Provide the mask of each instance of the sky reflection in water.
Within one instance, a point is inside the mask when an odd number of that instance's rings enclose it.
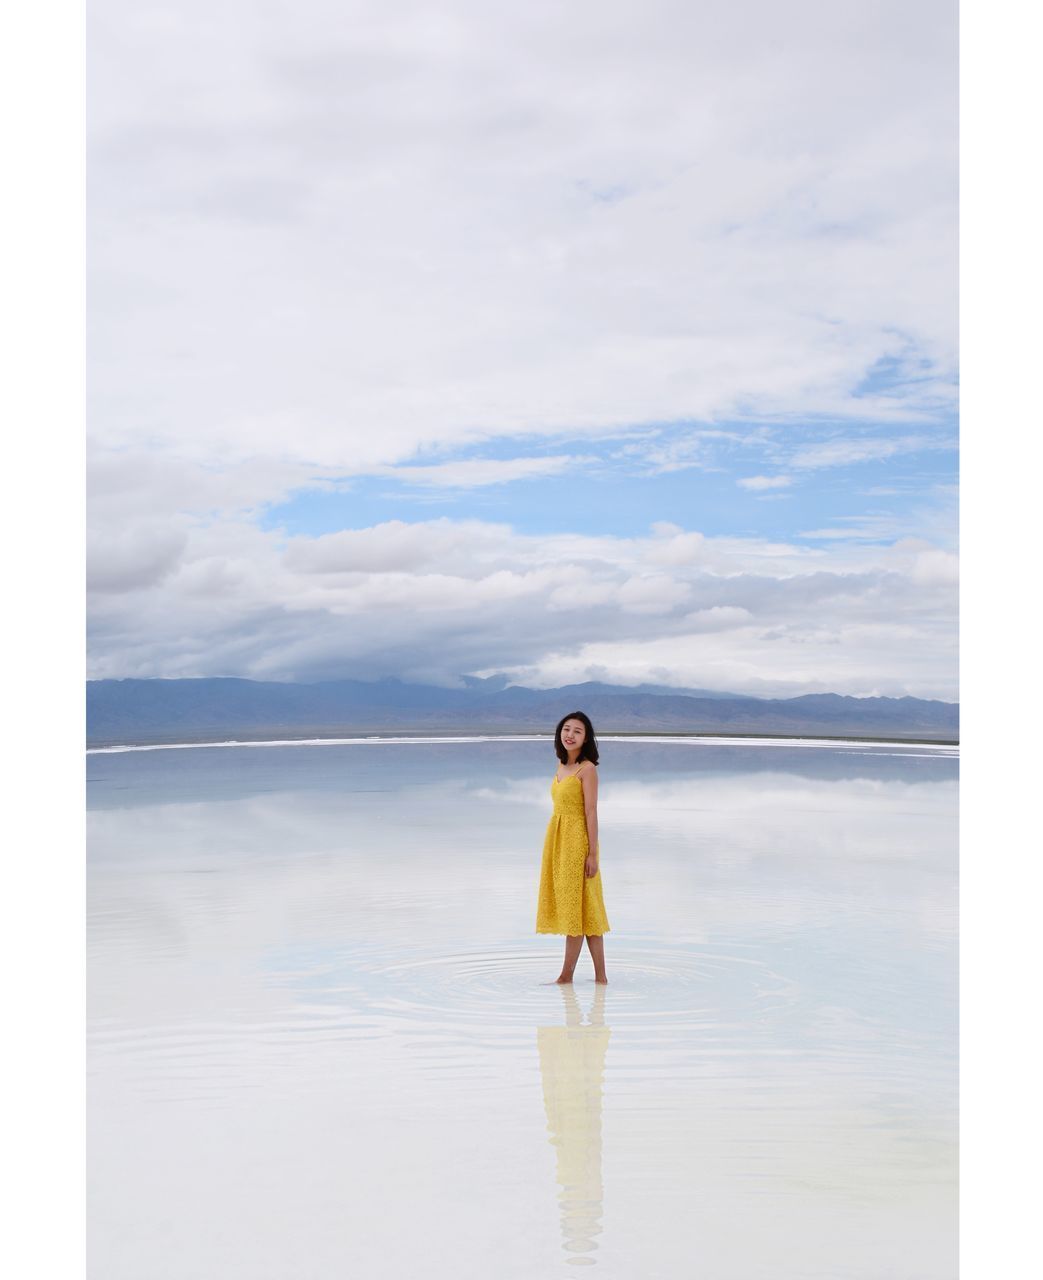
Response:
[[[612,932],[605,937],[610,986],[596,989],[585,951],[572,989],[543,985],[560,971],[561,940],[533,934],[539,859],[555,760],[549,742],[228,749],[89,756],[90,1205],[91,1274],[100,1277],[323,1277],[343,1274],[534,1278],[592,1268],[602,1275],[928,1280],[955,1275],[956,759],[924,749],[719,746],[607,742],[601,764],[602,877]]]

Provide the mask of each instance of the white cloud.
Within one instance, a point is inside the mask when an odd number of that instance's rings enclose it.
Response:
[[[557,474],[580,465],[600,461],[593,457],[570,455],[555,455],[506,459],[485,459],[461,460],[423,466],[410,466],[402,465],[377,469],[373,473],[403,480],[410,483],[437,487],[472,488],[506,483],[516,480]]]
[[[932,626],[889,623],[846,625],[841,622],[842,610],[830,609],[826,625],[812,626],[795,617],[775,629],[753,626],[728,630],[722,634],[692,632],[651,638],[640,644],[595,640],[577,652],[552,654],[538,664],[506,669],[517,682],[547,687],[602,677],[597,673],[609,671],[618,683],[636,684],[645,681],[679,686],[724,689],[772,698],[815,692],[833,692],[864,696],[913,696],[955,700],[956,655],[951,633],[941,636]]]
[[[921,539],[881,547],[842,546],[830,554],[755,539],[713,538],[662,523],[645,538],[519,535],[504,524],[443,519],[409,525],[398,521],[316,538],[288,539],[233,518],[189,525],[174,564],[134,578],[116,548],[101,545],[96,573],[109,584],[123,570],[122,590],[93,593],[91,676],[241,674],[256,678],[401,677],[451,683],[459,674],[506,670],[519,680],[543,685],[585,678],[595,669],[622,683],[645,680],[756,692],[829,688],[850,692],[893,691],[952,697],[954,684],[952,562],[943,549]]]
[[[187,537],[185,528],[172,523],[161,526],[125,526],[119,532],[107,534],[93,531],[88,542],[88,591],[99,593],[135,591],[154,586],[173,573],[185,549]]]
[[[315,537],[294,537],[286,543],[285,564],[291,571],[308,574],[407,572],[464,559],[478,567],[479,561],[471,554],[478,545],[490,539],[499,540],[509,534],[508,528],[477,521],[455,521],[443,519],[413,523],[393,520],[365,529],[347,530]]]
[[[893,562],[915,582],[927,586],[940,585],[956,586],[959,578],[959,558],[953,553],[935,546],[920,538],[905,538],[891,545],[890,552]]]
[[[792,484],[792,477],[786,475],[770,476],[758,476],[739,478],[737,482],[740,487],[755,491],[778,489],[788,487]]]
[[[727,606],[714,606],[707,609],[698,610],[686,616],[684,621],[693,633],[728,630],[750,623],[754,620],[753,614],[746,608]]]
[[[614,452],[616,459],[625,461],[638,475],[659,475],[695,468],[707,468],[711,466],[712,446],[721,441],[733,441],[741,438],[740,432],[690,427],[681,435],[664,439],[661,432],[654,429],[646,433],[643,439],[623,446]]]
[[[949,546],[954,543],[956,534],[955,510],[945,494],[936,489],[935,500],[901,512],[879,512],[837,516],[838,525],[801,531],[796,536],[805,539],[827,542],[868,542],[891,543],[901,546],[909,545],[919,539],[928,539],[921,546],[934,545]]]
[[[864,438],[860,437],[843,437],[820,443],[798,450],[789,460],[789,465],[795,468],[811,469],[846,466],[862,462],[882,459],[932,448],[951,447],[951,439],[938,439],[922,435],[917,436]]]
[[[582,614],[596,607],[609,605],[616,596],[616,587],[608,581],[594,582],[585,580],[580,569],[569,569],[563,576],[567,579],[552,590],[547,598],[545,607],[552,612],[570,612]]]
[[[618,593],[619,604],[626,612],[644,614],[668,614],[689,598],[691,591],[689,584],[680,579],[662,574],[651,574],[628,578],[620,587]]]
[[[97,0],[91,37],[90,166],[91,675],[403,676],[438,680],[503,668],[549,684],[587,672],[743,689],[954,690],[952,541],[948,515],[839,517],[803,535],[813,546],[658,523],[647,537],[526,536],[488,520],[391,521],[312,538],[259,528],[261,513],[305,486],[351,491],[350,477],[392,475],[431,494],[565,472],[589,461],[583,441],[617,436],[608,463],[648,478],[710,465],[733,446],[763,445],[750,470],[839,466],[941,444],[936,423],[952,413],[955,348],[954,24],[948,0],[867,5],[751,0],[716,10],[675,0],[538,0],[519,6],[330,0],[123,5]],[[556,454],[431,462],[506,433],[553,441]],[[808,421],[876,421],[875,433],[802,445]],[[905,381],[867,394],[864,376],[890,358]],[[769,497],[789,476],[752,474],[738,483]]]
[[[93,438],[112,445],[151,444],[207,461],[268,458],[349,472],[408,461],[419,445],[481,440],[505,432],[598,432],[636,422],[716,421],[813,414],[925,422],[954,402],[954,25],[948,0],[851,6],[808,0],[783,6],[755,0],[712,11],[676,0],[489,6],[474,0],[388,7],[371,0],[207,6],[200,0],[134,9],[99,0],[92,29],[90,126],[91,416]],[[853,395],[868,370],[889,355],[917,366],[917,380],[886,393]],[[658,465],[666,469],[699,463],[668,449]]]
[[[803,538],[826,541],[847,540],[870,541],[878,541],[884,536],[879,526],[868,517],[861,517],[857,523],[849,526],[825,527],[812,530],[801,531],[798,536]],[[894,523],[888,520],[888,526]]]
[[[266,504],[286,500],[294,490],[306,484],[321,488],[325,481],[315,467],[284,459],[245,459],[232,464],[213,458],[189,458],[150,449],[146,440],[133,447],[118,450],[93,447],[88,450],[87,472],[89,519],[114,529],[131,520],[153,519],[218,512],[255,511]]]

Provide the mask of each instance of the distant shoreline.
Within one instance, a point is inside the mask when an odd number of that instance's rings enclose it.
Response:
[[[308,746],[474,743],[492,741],[551,741],[552,734],[490,731],[476,734],[427,732],[397,733],[386,731],[335,737],[298,736],[288,737],[190,738],[186,740],[115,742],[101,740],[87,741],[87,755],[163,750],[240,747]],[[835,736],[820,734],[774,734],[665,731],[638,731],[598,732],[601,741],[651,740],[730,745],[780,745],[836,747],[881,746],[908,748],[925,747],[958,751],[959,739],[882,737],[878,736]]]

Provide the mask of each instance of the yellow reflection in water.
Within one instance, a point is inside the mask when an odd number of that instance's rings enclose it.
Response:
[[[544,1100],[550,1139],[556,1150],[563,1247],[571,1256],[567,1260],[574,1265],[593,1265],[596,1259],[588,1255],[598,1248],[595,1238],[602,1231],[602,1085],[610,1028],[604,1024],[605,986],[598,985],[586,1025],[573,985],[560,985],[564,1005],[565,1025],[537,1027],[537,1039]]]

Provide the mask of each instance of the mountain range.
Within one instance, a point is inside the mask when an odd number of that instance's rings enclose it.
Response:
[[[346,680],[306,684],[265,682],[234,678],[96,680],[87,682],[87,737],[90,746],[243,739],[327,737],[386,732],[447,733],[550,732],[562,715],[579,708],[589,715],[598,732],[711,734],[877,738],[958,742],[958,704],[907,697],[854,697],[828,693],[773,699],[724,692],[644,684],[631,687],[589,682],[546,690],[508,684],[502,675],[483,680],[463,676],[463,688],[446,688],[387,679],[375,682]]]

